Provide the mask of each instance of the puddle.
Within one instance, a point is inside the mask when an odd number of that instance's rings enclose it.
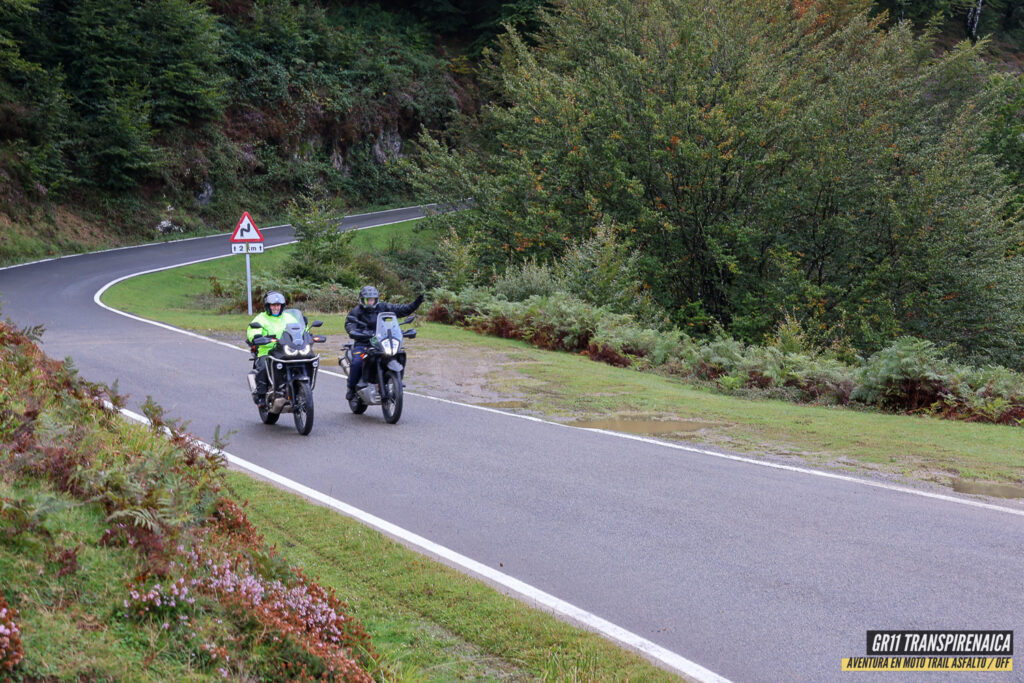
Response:
[[[476,403],[472,405],[497,409],[509,409],[526,408],[528,404],[526,401],[509,400],[507,401],[487,402]]]
[[[1010,484],[1005,484],[959,479],[952,480],[952,487],[956,492],[991,496],[1005,498],[1024,498],[1024,487]]]
[[[681,432],[693,432],[701,429],[716,427],[716,424],[696,421],[662,420],[610,419],[603,419],[599,420],[587,420],[568,423],[572,426],[593,429],[598,429],[645,435],[667,434]]]

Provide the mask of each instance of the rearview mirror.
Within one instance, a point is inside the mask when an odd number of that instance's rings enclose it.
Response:
[[[413,315],[410,315],[399,324],[407,324],[411,322],[416,318],[415,314],[411,314]]]
[[[314,320],[310,326],[313,327],[319,327],[323,325],[323,322],[319,320]]]
[[[251,322],[249,325],[250,328],[257,329],[262,329],[262,324],[258,322]]]

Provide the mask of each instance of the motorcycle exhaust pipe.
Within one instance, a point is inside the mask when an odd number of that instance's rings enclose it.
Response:
[[[256,371],[253,370],[248,372],[247,376],[248,384],[250,389],[250,393],[254,395],[256,394]]]
[[[357,393],[363,402],[368,405],[375,405],[380,403],[380,397],[375,385],[371,384],[357,391]]]

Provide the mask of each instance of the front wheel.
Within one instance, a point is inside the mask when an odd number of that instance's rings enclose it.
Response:
[[[268,425],[272,425],[276,424],[280,416],[280,413],[275,413],[271,412],[265,408],[257,406],[260,418],[263,423]]]
[[[367,409],[367,404],[362,401],[360,397],[357,395],[347,401],[348,402],[351,412],[355,414],[363,414]]]
[[[384,383],[382,389],[382,408],[385,421],[390,424],[396,424],[401,415],[403,404],[403,390],[401,378],[397,372],[392,371],[388,371],[385,376]]]
[[[293,407],[293,415],[297,431],[302,435],[308,435],[312,430],[314,418],[314,410],[312,393],[308,382],[302,381],[297,381],[294,386]]]

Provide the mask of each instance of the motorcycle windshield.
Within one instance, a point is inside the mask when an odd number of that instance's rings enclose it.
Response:
[[[393,312],[378,313],[375,337],[380,340],[383,350],[386,355],[395,355],[401,347],[402,337],[402,333],[397,316]]]
[[[283,312],[282,317],[285,323],[285,328],[280,340],[283,344],[293,346],[303,346],[303,341],[305,330],[305,323],[303,313],[297,309],[288,309]]]

